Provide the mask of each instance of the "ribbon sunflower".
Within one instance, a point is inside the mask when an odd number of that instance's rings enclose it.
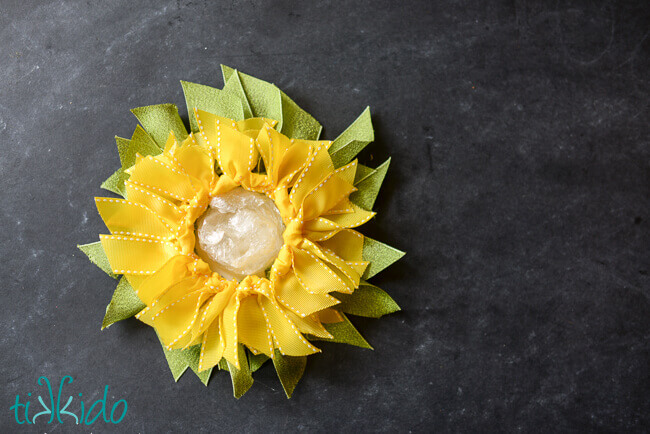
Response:
[[[101,185],[124,198],[96,197],[96,206],[111,235],[100,235],[100,241],[78,247],[113,278],[122,275],[106,313],[102,328],[133,315],[156,330],[176,381],[189,366],[206,385],[214,367],[230,371],[235,397],[241,397],[253,384],[252,373],[271,358],[288,398],[304,371],[307,356],[321,351],[311,342],[319,339],[371,348],[346,317],[346,313],[377,318],[400,308],[385,292],[365,281],[403,256],[403,252],[361,235],[356,229],[376,215],[371,211],[390,161],[373,170],[352,160],[374,137],[368,109],[334,141],[318,140],[322,126],[275,86],[222,65],[225,86],[222,90],[182,81],[192,130],[188,134],[175,106],[168,104],[143,107],[132,110],[140,122],[130,140],[116,138],[122,167]],[[226,244],[226,254],[241,250],[251,252],[257,267],[233,269],[206,252],[198,227],[208,220],[214,201],[252,200],[255,208],[268,207],[266,216],[279,215],[277,235],[279,249],[271,250],[271,263],[246,246]],[[254,231],[264,231],[268,221],[252,219]],[[230,234],[221,230],[219,240]]]

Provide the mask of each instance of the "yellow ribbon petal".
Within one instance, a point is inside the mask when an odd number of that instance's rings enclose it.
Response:
[[[126,193],[129,200],[135,202],[142,204],[154,212],[158,216],[174,228],[178,228],[184,217],[184,212],[172,202],[160,196],[153,191],[136,184],[128,180],[125,183]]]
[[[188,266],[195,261],[192,258],[184,255],[176,255],[170,259],[153,274],[146,279],[138,286],[134,287],[136,295],[147,305],[151,305],[153,301],[160,297],[164,291],[174,284],[186,278],[191,276]]]
[[[161,196],[176,200],[189,201],[194,196],[195,192],[189,177],[185,174],[154,157],[148,156],[139,160],[133,167],[129,181],[138,186],[144,188],[154,191]]]
[[[219,119],[215,120],[216,140],[216,157],[218,162],[224,173],[236,181],[243,179],[250,173],[257,163],[258,155],[258,151],[254,139],[230,127],[223,125]]]
[[[298,178],[290,193],[290,199],[296,208],[300,208],[304,199],[311,190],[315,187],[330,173],[334,170],[333,164],[327,150],[327,145],[322,142],[315,142],[315,147],[311,157],[308,161],[307,165]]]
[[[344,228],[350,228],[357,227],[364,224],[377,214],[374,212],[365,210],[361,208],[354,204],[352,204],[354,211],[353,213],[340,214],[328,216],[327,219],[334,223],[338,226]]]
[[[197,144],[193,134],[190,134],[184,143],[182,147],[175,151],[173,155],[173,161],[182,168],[182,170],[192,177],[200,181],[203,185],[205,190],[208,191],[214,180],[215,176],[214,167],[214,161],[211,155],[199,146]]]
[[[203,371],[214,367],[223,358],[224,344],[219,321],[213,321],[203,335],[202,343],[199,362],[199,371]]]
[[[317,315],[305,317],[300,317],[296,315],[291,312],[287,312],[287,314],[291,320],[298,328],[301,333],[309,334],[318,337],[323,338],[327,338],[331,339],[333,336],[326,330],[322,324],[318,319]]]
[[[102,246],[106,254],[114,273],[119,274],[151,274],[158,270],[167,260],[176,255],[178,251],[172,242],[157,240],[156,239],[114,235],[100,235]]]
[[[294,271],[290,271],[284,275],[277,277],[274,283],[276,296],[279,302],[298,315],[304,317],[339,303],[339,300],[327,294],[310,294],[305,290],[296,277]]]
[[[274,343],[283,355],[296,356],[300,356],[312,354],[321,351],[307,341],[294,324],[282,310],[281,308],[266,297],[259,298],[259,303],[266,321],[271,332]]]
[[[240,368],[238,353],[238,337],[237,318],[240,305],[240,299],[236,296],[232,296],[220,317],[220,326],[223,330],[224,348],[223,357],[238,369]]]
[[[304,199],[302,205],[302,213],[304,221],[311,220],[321,215],[328,210],[332,208],[356,189],[353,185],[349,183],[342,178],[337,176],[335,171],[333,172],[311,190]]]
[[[238,329],[239,341],[248,347],[252,349],[263,353],[270,357],[273,353],[273,343],[269,341],[268,336],[267,324],[258,301],[258,295],[251,295],[241,299],[238,315],[237,325]]]
[[[346,283],[342,278],[337,275],[335,271],[309,251],[300,249],[293,249],[293,267],[296,277],[308,293],[323,294],[335,291],[340,292],[351,292],[354,288],[350,283]]]
[[[159,239],[168,239],[174,232],[167,222],[162,221],[156,214],[144,205],[136,202],[118,199],[97,197],[95,200],[97,208],[106,225],[112,234],[118,234],[140,236],[147,236]]]

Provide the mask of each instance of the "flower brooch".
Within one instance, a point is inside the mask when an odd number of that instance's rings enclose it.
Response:
[[[400,309],[386,293],[366,280],[402,257],[404,253],[363,235],[356,229],[376,215],[371,211],[390,161],[374,169],[359,164],[354,157],[375,138],[368,109],[334,141],[319,140],[321,125],[274,85],[222,65],[225,86],[220,89],[182,81],[191,127],[189,135],[174,105],[164,104],[132,109],[139,122],[131,139],[115,138],[122,166],[101,186],[122,197],[96,197],[96,206],[111,235],[100,235],[100,242],[78,246],[92,261],[114,278],[121,276],[101,327],[132,316],[155,328],[176,381],[189,366],[206,385],[214,368],[230,371],[235,397],[240,398],[253,384],[252,373],[270,359],[289,398],[305,369],[307,356],[320,352],[316,341],[338,342],[371,348],[347,318],[346,314],[377,317]]]

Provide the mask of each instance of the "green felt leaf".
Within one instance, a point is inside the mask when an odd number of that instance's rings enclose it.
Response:
[[[330,339],[326,338],[310,338],[312,339],[339,343],[343,343],[369,349],[373,349],[370,345],[361,335],[345,315],[340,313],[344,320],[337,323],[323,324],[325,329],[334,337]]]
[[[184,350],[175,350],[185,353],[189,367],[193,371],[203,384],[207,386],[209,380],[212,372],[213,368],[208,369],[200,372],[198,368],[200,359],[200,353],[201,345],[196,345]]]
[[[119,155],[121,164],[123,169],[130,167],[129,165],[125,166],[125,162],[131,159],[130,150],[131,143],[130,139],[123,138],[115,135],[115,140]],[[135,160],[135,153],[133,153],[133,163]]]
[[[374,140],[374,134],[369,107],[367,107],[357,119],[342,133],[334,141],[329,150],[334,166],[338,168],[348,163],[371,142]]]
[[[137,153],[143,156],[152,155],[157,155],[161,153],[161,149],[146,132],[140,125],[137,125],[131,140],[122,138],[117,136],[115,138],[123,170],[126,170],[135,164]]]
[[[335,297],[342,302],[336,307],[343,312],[359,316],[378,318],[384,315],[395,312],[401,309],[394,300],[385,292],[381,289],[369,283],[362,281],[359,287],[351,294],[336,293]]]
[[[367,210],[372,210],[373,207],[390,164],[391,158],[387,160],[371,173],[355,184],[358,190],[350,195],[350,200],[357,205]]]
[[[166,359],[173,376],[174,380],[177,381],[183,374],[189,366],[186,355],[182,354],[181,350],[168,350],[162,341],[158,335],[158,337],[160,342]]]
[[[229,67],[225,65],[221,64],[220,66],[221,66],[222,75],[224,83],[227,83],[230,79],[237,71],[236,69]]]
[[[228,362],[228,368],[230,372],[233,386],[233,395],[238,399],[242,396],[249,390],[253,383],[253,380],[245,349],[240,343],[238,351],[238,354],[240,369],[238,369],[233,365]]]
[[[288,137],[296,139],[314,140],[318,140],[322,131],[322,127],[320,123],[308,113],[301,108],[283,92],[281,90],[282,111],[283,123],[281,132]]]
[[[377,274],[404,256],[406,253],[380,242],[364,236],[364,242],[362,256],[364,261],[371,261],[363,276],[365,280]]]
[[[183,81],[181,81],[182,88],[185,96],[190,125],[193,132],[198,132],[199,130],[194,111],[194,107],[216,115],[236,120],[240,120],[244,118],[244,112],[239,98],[229,93],[224,93],[220,90],[209,86]]]
[[[128,174],[124,172],[122,168],[119,168],[107,179],[101,184],[101,188],[105,189],[126,198],[126,192],[124,182],[129,178]]]
[[[131,110],[146,131],[150,135],[160,148],[164,148],[166,142],[170,132],[173,131],[176,137],[179,142],[185,139],[188,135],[184,125],[179,115],[177,107],[173,104],[159,104],[135,108]]]
[[[263,364],[267,362],[270,358],[264,354],[261,353],[256,355],[252,354],[249,354],[248,356],[250,367],[251,372],[255,372],[256,371],[263,366]]]
[[[106,309],[106,313],[102,323],[102,330],[117,322],[131,317],[146,307],[146,306],[137,296],[134,290],[125,277],[122,277],[117,286],[111,300]]]
[[[357,164],[357,169],[356,171],[354,183],[355,185],[362,181],[370,175],[375,172],[376,169],[371,168],[362,164]]]
[[[230,78],[226,80],[222,91],[223,94],[229,94],[237,98],[241,103],[244,115],[244,119],[247,119],[253,117],[252,110],[250,105],[238,74],[231,74]]]
[[[176,382],[189,367],[193,371],[204,385],[207,385],[213,369],[211,368],[201,372],[198,371],[198,367],[200,356],[200,345],[196,345],[184,350],[180,349],[168,350],[160,339],[159,337],[164,353],[173,376]]]
[[[135,143],[135,146],[139,149],[147,150],[146,149],[151,151],[152,155],[157,155],[161,153],[164,148],[159,146],[155,141],[140,125],[136,125],[136,127],[133,134],[132,133],[131,141]],[[157,150],[154,148],[158,148]]]
[[[289,97],[275,86],[267,82],[242,73],[222,64],[222,72],[225,84],[224,91],[230,86],[231,82],[233,87],[237,86],[242,89],[246,89],[243,94],[253,107],[257,101],[250,101],[249,97],[257,98],[262,94],[266,101],[261,107],[251,108],[252,115],[269,117],[280,122],[276,128],[290,138],[310,140],[317,140],[323,128],[318,121],[300,107]],[[278,91],[280,95],[280,114],[277,113],[277,95]],[[270,113],[274,115],[263,115],[259,112]]]
[[[303,375],[305,369],[307,357],[303,356],[293,357],[295,356],[284,356],[276,349],[274,353],[274,357],[273,362],[278,376],[287,397],[290,398],[296,386]]]
[[[236,73],[238,74],[250,105],[254,117],[265,117],[279,121],[275,129],[282,131],[283,120],[282,115],[282,99],[280,90],[274,85],[246,74],[237,71],[224,65],[221,65],[224,82],[228,81],[232,74]]]
[[[103,271],[107,274],[115,279],[119,278],[113,273],[107,257],[104,251],[100,241],[96,242],[77,246],[84,254],[86,254],[90,261],[97,266]]]

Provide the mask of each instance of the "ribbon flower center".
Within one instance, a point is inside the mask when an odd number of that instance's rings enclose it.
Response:
[[[266,269],[272,264],[283,244],[282,234],[285,229],[280,213],[272,200],[263,194],[252,192],[239,187],[228,192],[212,197],[208,210],[197,220],[196,249],[200,257],[208,263],[213,271],[228,279],[240,280],[249,275],[263,276]]]

